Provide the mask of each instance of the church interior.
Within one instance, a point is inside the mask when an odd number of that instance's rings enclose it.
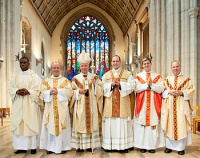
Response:
[[[40,77],[43,80],[51,75],[51,63],[55,61],[61,63],[62,75],[70,80],[76,75],[80,73],[80,68],[77,59],[80,53],[84,51],[89,54],[96,68],[95,72],[100,79],[104,73],[111,69],[111,59],[113,55],[120,55],[122,62],[122,67],[130,71],[134,76],[142,70],[141,62],[144,57],[148,57],[152,59],[152,69],[164,78],[171,74],[171,61],[178,60],[181,64],[181,73],[190,77],[194,81],[195,92],[193,106],[200,106],[200,74],[200,43],[200,0],[0,0],[0,104],[0,115],[1,119],[0,132],[0,158],[4,157],[8,158],[17,156],[13,153],[12,142],[12,136],[10,130],[10,117],[12,117],[12,104],[7,88],[12,77],[20,71],[19,63],[19,59],[24,56],[29,58],[31,64],[30,68],[36,72]],[[128,153],[106,152],[98,148],[93,155],[90,152],[78,153],[74,150],[68,152],[64,155],[47,155],[44,151],[40,150],[34,157],[86,157],[110,158],[149,157],[180,157],[175,153],[165,154],[163,148],[157,150],[155,154],[146,153],[142,154],[136,149]],[[194,143],[186,148],[187,154],[181,157],[194,158],[200,157],[200,123],[195,124],[196,129],[192,137]],[[193,110],[194,118],[198,117],[200,121],[200,110]],[[21,154],[16,157],[28,157],[31,155],[25,154]]]

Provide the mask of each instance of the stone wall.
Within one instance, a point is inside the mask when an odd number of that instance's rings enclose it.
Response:
[[[51,54],[52,41],[52,37],[51,36],[48,32],[46,28],[29,1],[27,0],[26,0],[23,2],[22,11],[22,19],[25,18],[28,22],[31,28],[31,34],[30,32],[31,40],[31,69],[32,69],[37,72],[38,75],[43,79],[50,75],[49,72],[48,64],[50,65],[51,58],[50,54]],[[41,63],[37,64],[36,63],[36,59],[39,60],[42,58],[41,50],[41,46],[43,42],[44,50],[44,58],[45,68],[45,72],[44,77],[41,73]]]
[[[38,75],[43,79],[47,77],[41,75],[41,64],[36,65],[36,58],[41,58],[41,43],[43,43],[44,47],[46,71],[46,75],[48,75],[48,70],[47,63],[51,59],[47,60],[51,51],[51,36],[48,32],[44,26],[42,22],[33,8],[30,4],[28,0],[0,0],[0,57],[4,58],[4,62],[0,62],[0,107],[11,107],[11,103],[7,88],[11,79],[16,73],[20,71],[19,63],[16,59],[16,57],[19,53],[19,59],[22,55],[21,56],[22,30],[22,19],[25,18],[30,23],[31,31],[31,46],[29,52],[31,56],[31,69],[38,73]]]
[[[127,33],[131,38],[129,39],[138,45],[137,37],[139,33],[137,25],[138,25],[138,19],[143,11],[148,7],[149,36],[149,53],[151,53],[153,58],[153,65],[152,69],[160,74],[164,77],[172,74],[171,72],[170,65],[172,60],[180,60],[182,69],[182,74],[189,76],[193,80],[196,90],[195,94],[194,105],[200,104],[200,54],[200,10],[199,12],[200,4],[200,0],[144,0],[141,6],[130,27]],[[141,71],[140,66],[134,72]]]
[[[150,0],[149,7],[149,16],[150,30],[156,30],[154,31],[150,31],[150,51],[153,56],[153,69],[160,73],[165,77],[171,74],[170,65],[172,60],[180,60],[182,69],[182,74],[189,76],[193,81],[196,88],[195,97],[194,103],[195,105],[200,103],[199,90],[200,83],[197,81],[199,80],[198,73],[199,69],[196,64],[200,62],[198,55],[200,52],[198,48],[200,42],[198,33],[199,27],[198,28],[199,14],[199,2],[197,5],[197,0],[175,0],[177,1],[172,0],[160,1]]]

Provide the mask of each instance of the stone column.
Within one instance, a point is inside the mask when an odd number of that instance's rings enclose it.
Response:
[[[156,56],[157,58],[156,53],[156,28],[157,30],[156,23],[156,1],[154,0],[150,0],[149,15],[150,15],[149,18],[149,31],[150,29],[149,34],[149,51],[152,55],[153,59],[153,63],[152,68],[154,70],[156,70],[156,59],[157,61]]]
[[[5,45],[6,59],[5,64],[6,62],[6,67],[5,74],[4,74],[6,77],[5,86],[6,84],[6,89],[3,91],[5,91],[4,95],[5,101],[5,106],[8,107],[9,107],[9,100],[10,102],[8,95],[9,97],[8,92],[8,87],[11,76],[10,78],[11,73],[8,73],[12,71],[11,70],[10,68],[12,63],[10,63],[10,58],[11,54],[10,49],[12,46],[10,45],[10,41],[12,37],[11,35],[10,37],[10,12],[11,14],[10,7],[11,9],[10,1],[5,1],[5,27],[6,25],[5,30],[5,41],[6,41]]]
[[[171,74],[171,69],[170,71],[171,63],[172,59],[173,61],[174,47],[174,0],[167,0],[167,53],[165,57],[166,57],[166,61],[167,73],[168,75]]]
[[[161,3],[159,0],[157,1],[156,2],[156,29],[157,27],[156,32],[157,30],[156,34],[155,38],[156,36],[156,66],[157,64],[156,68],[156,72],[160,74],[161,72],[161,65],[160,67],[161,63]],[[150,31],[151,33],[151,30]]]
[[[4,62],[0,63],[0,69],[1,73],[0,80],[1,78],[0,84],[1,90],[0,88],[1,93],[0,96],[1,94],[0,103],[0,107],[6,107],[6,93],[5,89],[7,88],[6,85],[7,81],[6,83],[6,55],[5,45],[6,41],[5,36],[5,28],[6,30],[5,22],[6,18],[5,20],[5,1],[7,0],[0,0],[0,15],[1,13],[0,18],[1,20],[0,25],[1,29],[0,40],[0,55],[4,57]]]
[[[6,41],[5,45],[6,53],[6,83],[6,87],[8,87],[10,81],[14,73],[14,67],[15,62],[14,62],[15,40],[14,42],[15,38],[15,13],[14,15],[15,9],[14,10],[15,4],[14,6],[15,2],[12,0],[8,0],[10,1],[6,1],[5,5],[6,7],[6,19],[5,23],[6,27],[5,34]],[[6,100],[6,106],[9,107],[11,106],[11,102],[10,97],[8,93],[8,89],[7,88],[5,94],[7,95],[5,96]]]
[[[181,30],[180,25],[180,1],[182,0],[175,0],[174,3],[174,52],[173,59],[180,61],[180,56],[181,52],[180,47],[180,42],[181,38],[180,33]]]
[[[12,1],[10,3],[11,8],[10,6],[10,34],[9,36],[11,37],[10,42],[11,47],[10,48],[10,71],[13,75],[15,72],[15,63],[14,65],[15,59],[15,52],[17,51],[15,47],[15,28],[16,30],[15,23],[15,10],[12,8],[15,8],[15,3],[16,2]]]
[[[190,4],[190,1],[188,0],[181,0],[181,61],[182,69],[182,73],[187,76],[190,76],[190,58],[189,54],[190,48],[190,31],[189,16],[188,12]]]
[[[0,56],[1,58],[3,54],[2,53],[2,46],[3,48],[2,44],[2,40],[3,26],[3,0],[0,0]],[[0,91],[2,92],[2,74],[3,76],[2,69],[3,64],[1,61],[0,63]],[[0,94],[0,108],[2,104],[2,94],[1,92]]]
[[[166,63],[166,58],[167,54],[166,47],[167,42],[166,44],[167,39],[166,32],[166,1],[161,1],[161,65],[162,71],[161,69],[161,74],[163,78],[167,76],[167,72],[165,71],[169,68],[165,67],[167,66]]]
[[[198,88],[199,88],[197,84],[197,79],[198,81],[197,74],[198,76],[197,67],[197,52],[198,54],[197,47],[198,45],[197,40],[198,36],[196,35],[198,34],[197,29],[197,19],[199,8],[197,6],[197,0],[191,0],[190,3],[190,9],[188,11],[190,19],[190,52],[189,50],[190,56],[190,76],[192,79],[194,83],[194,85],[196,89],[194,100],[194,105],[196,105],[197,104],[196,99],[197,101]]]
[[[3,63],[0,63],[0,92],[1,90],[0,97],[0,107],[10,107],[11,105],[11,101],[9,97],[8,90],[9,81],[10,81],[12,76],[13,74],[14,76],[15,72],[14,70],[16,66],[16,62],[14,62],[15,57],[14,52],[18,52],[18,49],[16,49],[15,44],[16,41],[19,41],[19,39],[15,38],[15,33],[20,31],[19,30],[21,29],[16,27],[15,22],[21,20],[19,19],[15,19],[15,15],[20,13],[18,9],[17,11],[15,7],[16,3],[20,3],[19,1],[7,0],[0,0],[0,49],[0,56],[3,56],[5,60],[4,61]]]

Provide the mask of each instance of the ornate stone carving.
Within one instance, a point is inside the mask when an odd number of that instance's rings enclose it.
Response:
[[[197,7],[193,8],[192,8],[188,10],[188,11],[190,18],[194,18],[198,16],[199,14],[199,8]]]

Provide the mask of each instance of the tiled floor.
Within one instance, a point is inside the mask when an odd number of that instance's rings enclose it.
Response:
[[[23,157],[30,158],[46,158],[46,157],[50,158],[54,158],[54,157],[58,158],[62,157],[67,158],[200,158],[200,133],[193,135],[193,144],[187,147],[185,151],[187,153],[183,156],[178,155],[177,152],[173,151],[173,152],[169,154],[166,154],[163,152],[165,148],[157,149],[155,154],[151,154],[147,152],[148,153],[141,154],[138,149],[132,150],[134,151],[129,151],[129,153],[109,152],[104,152],[106,151],[100,149],[96,149],[94,155],[93,153],[93,156],[91,152],[86,152],[78,153],[74,150],[70,151],[63,155],[57,155],[55,154],[47,155],[45,150],[38,150],[37,154],[33,155],[30,154],[30,150],[27,154],[17,154],[17,155],[13,153],[14,151],[12,147],[12,136],[10,130],[10,119],[6,119],[4,122],[4,127],[0,126],[0,158],[25,158]]]

